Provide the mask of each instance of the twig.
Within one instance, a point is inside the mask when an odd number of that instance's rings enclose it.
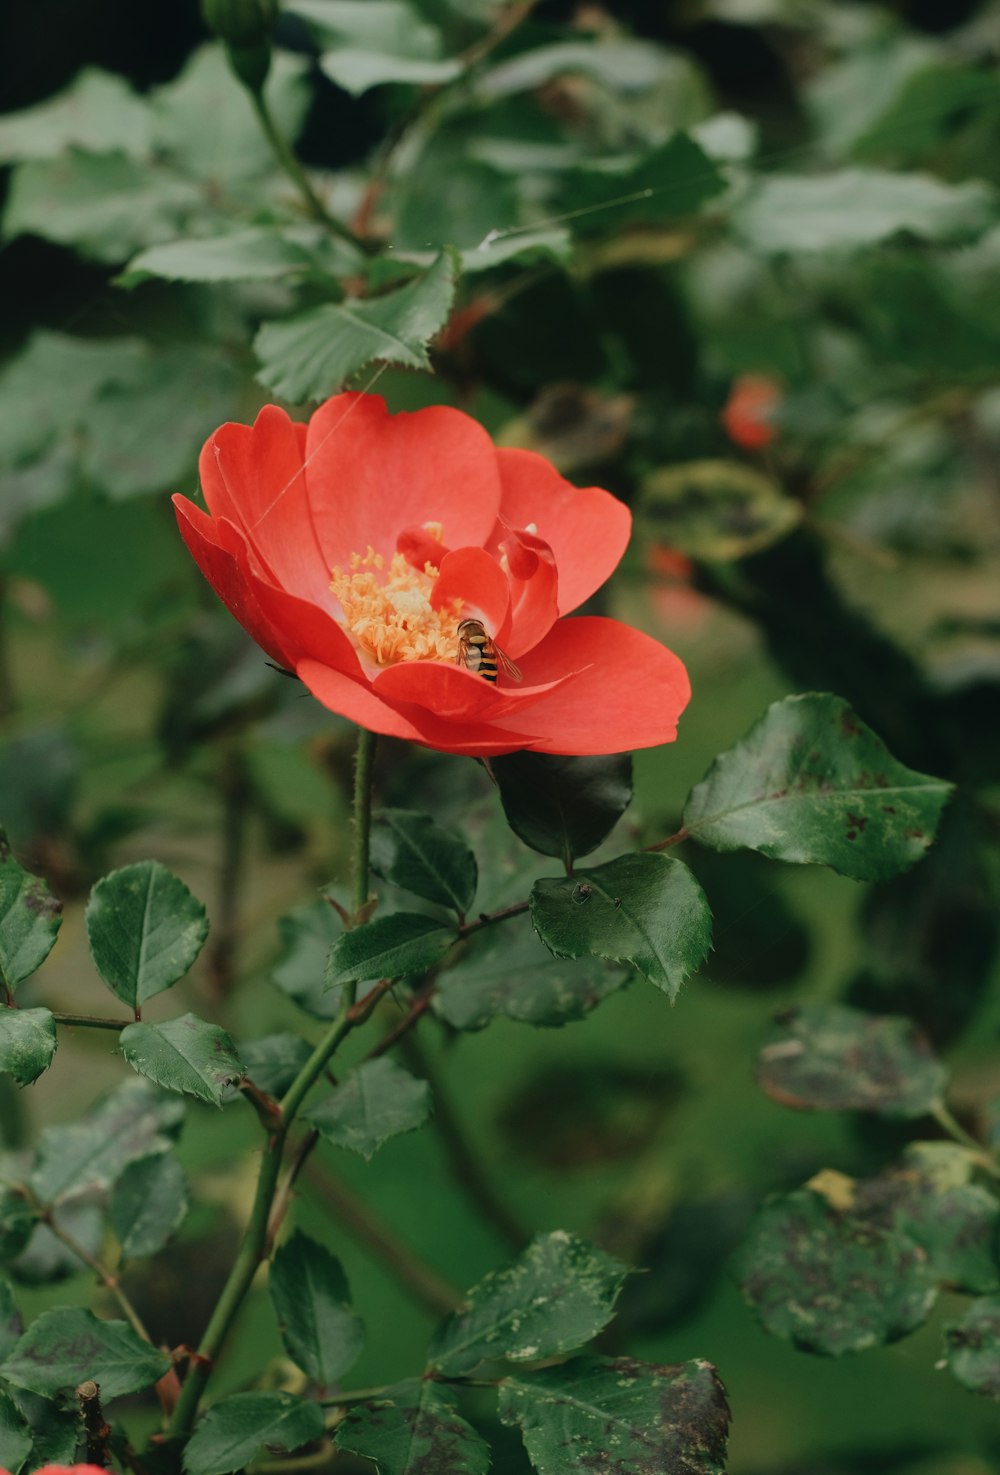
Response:
[[[43,1210],[40,1217],[50,1230],[78,1259],[92,1270],[109,1293],[114,1297],[128,1322],[138,1336],[151,1345],[152,1339],[129,1298],[120,1285],[117,1276],[84,1246],[80,1243],[53,1218],[51,1210]]]
[[[1000,1164],[992,1153],[970,1133],[963,1128],[943,1101],[939,1100],[932,1105],[930,1114],[950,1137],[973,1154],[977,1163],[986,1173],[995,1178],[1000,1179]]]
[[[119,1032],[135,1021],[126,1019],[120,1020],[95,1016],[69,1014],[54,1012],[53,1017],[56,1023],[67,1026],[114,1030]]]

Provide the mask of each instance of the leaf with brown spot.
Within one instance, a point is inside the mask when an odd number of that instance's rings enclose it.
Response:
[[[977,1298],[969,1307],[961,1320],[946,1327],[947,1365],[954,1377],[969,1390],[995,1400],[1000,1400],[1000,1295]]]
[[[42,1313],[32,1324],[0,1366],[0,1375],[10,1383],[50,1399],[83,1381],[90,1378],[100,1384],[103,1402],[148,1387],[169,1371],[170,1359],[139,1337],[124,1321],[102,1321],[83,1308],[64,1308]]]
[[[490,1462],[490,1449],[473,1428],[461,1417],[447,1392],[435,1383],[412,1378],[389,1388],[383,1398],[354,1406],[338,1426],[335,1439],[337,1446],[374,1461],[381,1475],[486,1475]]]
[[[11,991],[38,968],[51,950],[61,923],[61,902],[52,897],[43,881],[24,870],[14,857],[5,834],[0,830],[0,982]]]
[[[539,1475],[566,1475],[571,1470],[601,1475],[720,1475],[725,1470],[726,1444],[730,1415],[723,1386],[711,1364],[698,1360],[674,1366],[660,1366],[627,1359],[579,1357],[557,1367],[505,1379],[500,1386],[499,1410],[502,1423],[520,1426],[526,1450]]]

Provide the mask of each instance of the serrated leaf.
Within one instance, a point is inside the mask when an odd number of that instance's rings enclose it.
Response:
[[[239,1043],[238,1054],[248,1078],[261,1090],[276,1099],[285,1093],[312,1054],[312,1047],[302,1036],[285,1033]]]
[[[877,1213],[853,1212],[854,1194],[850,1181],[837,1178],[836,1186],[845,1188],[843,1200],[836,1191],[831,1195],[807,1188],[768,1201],[755,1219],[739,1257],[737,1275],[744,1295],[767,1331],[791,1341],[804,1351],[836,1356],[891,1342],[916,1330],[928,1318],[938,1292],[925,1252],[907,1235],[880,1221]]]
[[[44,881],[31,875],[20,866],[11,851],[5,835],[0,830],[0,981],[11,991],[38,968],[51,950],[61,923],[62,904],[50,894]]]
[[[380,1058],[363,1064],[346,1074],[341,1084],[328,1096],[307,1111],[307,1118],[327,1141],[360,1153],[369,1161],[378,1147],[388,1138],[421,1126],[430,1113],[430,1091],[427,1083],[416,1079],[388,1058]]]
[[[701,460],[655,470],[644,482],[636,513],[647,537],[691,558],[712,561],[731,561],[765,549],[789,534],[801,521],[803,506],[785,494],[774,480],[744,463],[721,460]]]
[[[497,926],[474,936],[455,964],[443,971],[437,980],[432,1003],[435,1012],[455,1029],[474,1031],[486,1027],[494,1017],[503,1017],[533,1025],[556,1027],[586,1017],[602,1000],[628,983],[630,974],[597,958],[558,958],[548,951],[534,932],[526,927]]]
[[[412,1378],[390,1387],[380,1399],[353,1406],[336,1430],[336,1446],[375,1461],[380,1475],[486,1475],[491,1461],[490,1448],[460,1415],[447,1391],[431,1382]]]
[[[320,266],[332,276],[364,270],[365,258],[346,242],[332,242],[328,232],[318,227],[251,226],[221,235],[184,238],[149,248],[133,258],[116,282],[128,288],[152,277],[184,282],[251,281],[277,280],[302,275]]]
[[[809,692],[776,702],[740,743],[716,759],[704,780],[691,791],[684,813],[684,826],[695,839],[719,851],[746,847],[778,860],[828,865],[838,873],[859,880],[883,880],[913,865],[931,844],[952,784],[911,770],[895,760],[883,744],[840,697]]]
[[[62,1466],[72,1465],[76,1455],[78,1444],[84,1433],[79,1405],[66,1408],[50,1400],[11,1385],[8,1391],[11,1400],[28,1425],[34,1438],[28,1471],[51,1465]]]
[[[504,1379],[500,1386],[499,1412],[502,1423],[520,1426],[525,1447],[538,1475],[566,1475],[569,1469],[607,1468],[619,1475],[681,1475],[724,1475],[730,1414],[724,1389],[712,1364],[699,1360],[669,1367],[643,1363],[630,1358],[586,1358],[575,1358],[560,1366]]]
[[[809,1003],[784,1012],[758,1058],[758,1083],[777,1102],[806,1110],[863,1110],[901,1118],[922,1116],[942,1098],[949,1075],[913,1022],[901,1017],[871,1015],[837,1004]]]
[[[157,861],[143,861],[110,873],[93,887],[85,913],[92,955],[102,978],[115,995],[133,1010],[183,977],[195,961],[208,933],[206,910],[181,881]]]
[[[765,252],[842,251],[866,247],[904,233],[932,241],[955,241],[973,238],[988,228],[997,218],[997,203],[992,189],[976,180],[952,185],[926,174],[893,172],[879,169],[851,168],[816,176],[772,175],[761,180],[752,192],[733,212],[733,225],[749,246]]]
[[[36,106],[5,114],[0,121],[0,161],[9,162],[33,158],[54,158],[71,146],[97,153],[120,148],[136,158],[145,157],[150,147],[150,123],[148,106],[120,76],[87,67],[79,72],[71,85],[56,96]]]
[[[339,1261],[325,1247],[298,1230],[276,1252],[271,1263],[268,1282],[283,1342],[290,1358],[322,1389],[330,1389],[356,1361],[364,1344],[364,1325],[351,1308],[349,1286]]]
[[[0,1468],[8,1475],[17,1475],[32,1449],[33,1435],[28,1425],[7,1393],[0,1388]]]
[[[607,837],[632,800],[632,762],[630,754],[590,757],[548,755],[524,751],[494,758],[492,764],[505,814],[512,829],[529,847],[569,864],[591,852]]]
[[[44,1312],[32,1324],[0,1367],[0,1375],[11,1383],[47,1398],[76,1387],[85,1378],[99,1382],[103,1402],[141,1390],[161,1378],[170,1368],[170,1358],[140,1338],[124,1321],[101,1321],[88,1311],[77,1307]]]
[[[376,815],[371,832],[371,865],[376,874],[393,884],[464,916],[474,901],[477,882],[477,869],[474,855],[461,837],[437,824],[430,816],[419,811],[389,808]]]
[[[411,283],[379,298],[339,304],[326,303],[284,322],[264,324],[253,343],[261,365],[258,376],[261,383],[283,397],[296,401],[325,397],[373,360],[428,369],[427,344],[446,322],[454,296],[456,267],[453,253],[443,252],[427,272]]]
[[[573,957],[589,954],[633,964],[641,974],[674,999],[684,979],[704,962],[711,947],[711,915],[702,890],[684,863],[657,854],[641,853],[623,856],[600,867],[576,870],[572,876],[536,881],[531,894],[531,922],[546,945],[556,956]]]
[[[169,1136],[178,1129],[184,1114],[183,1104],[165,1097],[143,1081],[128,1080],[112,1092],[79,1122],[45,1129],[39,1141],[36,1163],[29,1184],[40,1203],[48,1206],[86,1195],[107,1190],[130,1161],[169,1146]]]
[[[119,1049],[133,1069],[166,1089],[191,1095],[221,1107],[225,1086],[240,1079],[245,1072],[227,1032],[190,1014],[160,1023],[139,1022],[128,1026],[119,1037]]]
[[[271,974],[272,983],[310,1015],[323,1019],[333,1018],[340,1009],[339,992],[326,988],[325,977],[327,961],[331,947],[343,934],[343,926],[330,903],[323,898],[302,906],[279,919],[278,926],[281,943],[281,958]]]
[[[374,920],[343,934],[331,948],[327,962],[326,981],[328,987],[335,987],[351,980],[362,982],[420,974],[435,966],[445,956],[456,939],[456,932],[424,914],[398,912]]]
[[[974,1299],[959,1322],[948,1325],[945,1331],[947,1364],[950,1371],[960,1384],[971,1391],[995,1400],[1000,1399],[1000,1294]]]
[[[305,1401],[285,1392],[243,1392],[226,1397],[214,1405],[199,1423],[184,1450],[183,1467],[186,1475],[230,1475],[248,1465],[265,1447],[290,1453],[324,1436],[323,1412],[317,1404]]]
[[[183,1171],[173,1152],[165,1151],[148,1155],[130,1162],[115,1183],[109,1205],[109,1225],[120,1243],[122,1259],[133,1259],[155,1255],[168,1243],[186,1216],[189,1208],[189,1195]]]
[[[609,1322],[629,1267],[562,1230],[537,1236],[520,1257],[505,1268],[489,1273],[467,1296],[465,1307],[449,1316],[436,1331],[429,1346],[429,1366],[453,1378],[471,1373],[481,1362],[503,1358],[514,1361],[535,1361],[577,1348],[597,1334]]]
[[[18,1085],[27,1086],[39,1077],[51,1063],[57,1044],[55,1022],[51,1011],[45,1008],[21,1009],[0,1007],[0,1073],[8,1073]]]

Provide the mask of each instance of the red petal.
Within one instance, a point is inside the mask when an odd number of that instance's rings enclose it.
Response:
[[[298,663],[297,673],[314,696],[327,708],[374,732],[416,742],[441,751],[485,757],[515,751],[528,745],[530,738],[509,728],[499,732],[488,724],[453,722],[440,718],[420,707],[390,704],[381,700],[372,688],[355,682],[317,661],[306,659]]]
[[[402,703],[424,708],[438,716],[453,721],[489,722],[500,716],[515,717],[519,725],[526,720],[516,714],[539,701],[551,688],[553,678],[533,686],[498,686],[459,666],[429,661],[410,661],[387,667],[376,675],[372,687],[380,697],[396,706]],[[554,675],[554,680],[557,685],[567,681],[576,673],[565,668]]]
[[[526,679],[541,683],[562,671],[578,671],[572,681],[554,688],[519,719],[519,726],[529,725],[534,733],[530,746],[535,750],[557,754],[588,755],[614,753],[655,746],[674,740],[677,720],[690,698],[690,686],[684,665],[674,653],[642,632],[614,620],[597,617],[581,617],[560,621],[542,643],[522,659]],[[495,726],[504,729],[506,718],[500,717]]]
[[[631,514],[625,505],[600,487],[577,488],[565,480],[543,456],[528,450],[498,449],[496,454],[501,474],[503,491],[499,523],[486,547],[492,551],[513,528],[524,529],[533,523],[539,536],[553,549],[559,576],[558,605],[560,615],[572,610],[604,583],[618,564],[627,545],[631,527]]]
[[[346,567],[351,552],[366,553],[369,544],[389,558],[396,550],[396,538],[403,529],[433,521],[443,524],[443,541],[448,547],[482,546],[494,524],[500,503],[500,481],[494,448],[486,432],[472,418],[445,406],[390,416],[380,396],[349,393],[336,396],[318,409],[309,423],[306,458],[308,493],[318,537],[328,565]]]
[[[511,633],[503,632],[503,648],[514,658],[531,649],[548,633],[558,617],[558,598],[559,576],[552,550],[540,537],[524,532],[513,532],[502,540],[501,551],[506,557],[511,573]]]
[[[227,518],[242,529],[274,583],[329,609],[335,605],[330,587],[330,567],[322,556],[311,520],[304,469],[305,426],[293,422],[281,408],[265,405],[252,427],[235,423],[224,424],[207,442],[200,457],[201,481],[207,503],[214,516]]]
[[[440,572],[431,597],[433,608],[440,609],[454,599],[478,612],[491,634],[502,631],[510,610],[511,592],[507,577],[495,559],[478,546],[450,551],[441,562]]]

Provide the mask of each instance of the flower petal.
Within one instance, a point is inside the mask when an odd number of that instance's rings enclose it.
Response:
[[[346,567],[352,552],[365,553],[369,545],[388,558],[396,551],[396,539],[402,529],[432,521],[442,523],[444,543],[449,547],[482,546],[494,524],[500,503],[500,479],[493,445],[485,430],[467,415],[447,407],[431,407],[416,412],[389,415],[381,396],[350,393],[333,397],[315,412],[308,427],[306,469],[308,494],[319,542],[328,565]]]
[[[675,740],[677,719],[690,698],[690,686],[684,664],[673,652],[647,635],[617,621],[599,617],[581,617],[560,621],[541,644],[523,658],[525,679],[541,683],[564,671],[577,671],[572,682],[555,686],[518,719],[518,727],[529,725],[533,734],[530,745],[534,750],[559,754],[591,755],[621,752],[654,746]],[[505,729],[507,717],[500,716],[494,725]]]
[[[310,658],[298,662],[297,674],[316,699],[331,710],[374,732],[415,742],[441,751],[484,757],[515,751],[527,746],[530,741],[527,735],[508,728],[501,732],[484,723],[447,721],[420,707],[401,704],[397,706],[382,700],[373,688],[351,680],[340,673]]]
[[[433,607],[440,610],[451,600],[456,600],[478,612],[491,634],[501,632],[507,620],[511,601],[511,592],[508,580],[497,561],[480,547],[459,548],[445,555],[431,597]]]
[[[624,503],[598,487],[578,488],[566,481],[544,457],[533,451],[499,448],[496,453],[503,485],[499,523],[487,545],[491,552],[513,528],[523,529],[533,525],[539,536],[553,548],[559,575],[558,608],[562,615],[578,606],[606,581],[620,560],[627,546],[631,527],[631,515]]]
[[[480,676],[457,665],[428,661],[409,661],[386,667],[374,679],[373,688],[380,697],[394,705],[403,703],[424,708],[450,721],[491,721],[498,716],[510,717],[538,701],[556,684],[563,684],[577,673],[570,670],[559,671],[554,679],[531,686],[499,686],[485,680]]]
[[[522,531],[512,531],[501,541],[500,548],[510,570],[511,598],[511,629],[509,635],[504,631],[501,637],[504,648],[514,658],[535,646],[548,633],[558,616],[558,598],[559,576],[553,552],[547,543],[538,536]]]
[[[275,583],[302,597],[331,609],[334,603],[330,588],[330,567],[322,556],[310,515],[304,469],[306,427],[291,420],[284,410],[272,405],[263,408],[252,427],[236,423],[225,424],[204,444],[199,465],[205,500],[214,516],[225,517],[242,529],[265,569],[272,575]]]

